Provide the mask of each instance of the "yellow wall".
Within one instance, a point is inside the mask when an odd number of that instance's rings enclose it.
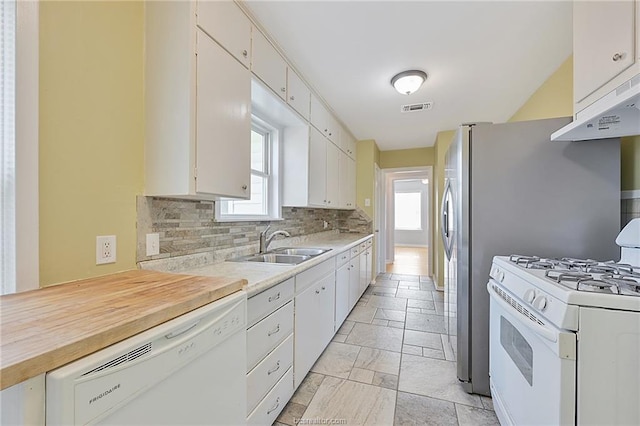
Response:
[[[525,103],[508,121],[522,121],[567,116],[573,116],[573,58],[571,55]],[[640,190],[640,136],[622,138],[621,143],[621,190]]]
[[[573,58],[571,55],[536,91],[514,115],[508,121],[522,121],[567,116],[573,116]]]
[[[375,140],[362,140],[357,143],[357,157],[356,180],[356,204],[361,209],[372,219],[374,218],[375,194],[375,164],[380,164],[380,153]],[[370,205],[365,207],[365,199],[370,199]]]
[[[640,136],[636,136],[632,137],[626,137],[621,139],[621,190],[640,190]]]
[[[380,151],[380,168],[392,168],[413,167],[430,166],[435,164],[435,150],[432,146],[427,148],[421,148],[385,151]]]
[[[136,228],[136,195],[142,194],[143,185],[143,2],[50,2],[40,3],[40,268],[41,286],[95,276],[135,268]],[[117,235],[117,263],[98,266],[94,263],[97,235]]]

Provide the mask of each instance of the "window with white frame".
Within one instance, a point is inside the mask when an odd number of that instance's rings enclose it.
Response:
[[[218,221],[257,220],[279,219],[280,214],[278,191],[278,143],[279,133],[277,129],[255,116],[252,118],[251,141],[251,195],[249,200],[242,200],[224,199],[218,203],[217,215]]]
[[[395,192],[395,230],[422,230],[421,213],[422,195],[421,192]]]

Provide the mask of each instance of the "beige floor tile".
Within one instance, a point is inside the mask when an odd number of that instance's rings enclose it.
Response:
[[[449,340],[449,336],[445,334],[441,334],[441,338],[445,356],[446,361],[456,361],[456,357],[454,354],[453,349]]]
[[[400,353],[366,347],[362,347],[355,362],[354,367],[385,373],[397,375],[399,371],[401,357]]]
[[[425,300],[409,299],[407,302],[407,306],[411,308],[419,308],[424,309],[435,310],[434,302]]]
[[[400,352],[402,346],[403,330],[361,323],[356,323],[353,329],[347,338],[346,343],[356,345]]]
[[[288,402],[278,417],[276,421],[286,425],[292,426],[296,426],[298,424],[296,420],[301,419],[307,407],[303,405],[292,402]]]
[[[331,419],[336,420],[343,419],[350,425],[392,425],[394,417],[396,392],[392,390],[384,388],[331,377],[326,377],[303,416],[304,419]]]
[[[455,404],[459,423],[460,426],[501,426],[494,411],[459,404]]]
[[[343,343],[346,341],[347,335],[345,334],[335,334],[331,341],[336,342]]]
[[[397,390],[398,382],[398,375],[385,373],[375,372],[372,384],[376,386],[384,387],[388,389]]]
[[[393,321],[397,321],[404,322],[406,314],[402,311],[392,310],[388,310],[381,308],[379,308],[376,313],[374,318],[384,319]]]
[[[384,279],[382,280],[376,280],[376,282],[372,284],[372,286],[377,287],[386,287],[397,288],[398,284],[398,281]]]
[[[409,354],[413,355],[422,356],[422,349],[421,347],[403,344],[402,351],[403,354]]]
[[[349,380],[370,384],[372,383],[374,376],[374,371],[364,369],[360,368],[354,367],[351,372],[349,376]]]
[[[478,395],[467,394],[462,388],[457,378],[456,369],[456,364],[448,361],[428,358],[405,354],[402,359],[399,382],[399,390],[402,391],[478,407],[483,408],[482,404]]]
[[[393,321],[389,321],[388,326],[393,328],[404,329],[405,322]]]
[[[405,327],[406,329],[436,333],[444,334],[445,332],[444,317],[439,315],[417,313],[413,312],[407,312]]]
[[[445,355],[443,351],[429,348],[422,348],[422,356],[436,359],[440,359],[445,360]]]
[[[375,315],[377,309],[376,307],[362,306],[358,306],[356,305],[351,312],[347,318],[348,321],[355,322],[371,323]]]
[[[484,396],[480,396],[483,406],[485,409],[493,411],[494,409],[493,402],[492,398]]]
[[[458,426],[454,403],[417,395],[401,392],[398,393],[394,425],[398,426],[403,425],[448,426]]]
[[[440,334],[419,331],[413,330],[405,330],[404,335],[404,344],[424,347],[432,349],[442,350],[442,342]]]
[[[384,326],[388,326],[389,322],[388,320],[378,319],[373,318],[375,319],[373,320],[372,320],[371,324],[374,325]]]
[[[426,291],[416,290],[398,289],[396,296],[398,297],[417,300],[424,300],[429,301],[433,300],[433,296],[431,291]]]
[[[309,372],[292,397],[290,401],[301,405],[308,406],[320,385],[325,377],[324,375],[311,372]]]
[[[392,310],[405,311],[407,300],[402,298],[386,297],[382,296],[372,295],[367,303],[367,307],[382,308]]]
[[[351,331],[353,327],[355,324],[353,321],[345,320],[342,325],[338,330],[337,333],[339,334],[343,334],[348,335]]]
[[[343,378],[348,378],[360,350],[359,346],[335,342],[331,342],[311,369],[311,372]]]

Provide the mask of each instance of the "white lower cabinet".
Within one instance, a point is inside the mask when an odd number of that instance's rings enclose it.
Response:
[[[335,319],[334,332],[338,330],[350,312],[351,307],[349,303],[349,291],[350,267],[349,258],[347,258],[347,262],[339,267],[336,271],[336,282],[335,305]]]
[[[354,254],[352,250],[349,271],[349,311],[353,308],[359,299],[361,295],[360,290],[360,262],[359,251]]]
[[[250,326],[247,330],[247,424],[272,424],[293,393],[293,342],[294,308],[293,295],[294,279],[292,278],[249,298],[247,315]]]
[[[310,286],[295,297],[295,345],[294,352],[295,360],[294,369],[295,387],[298,387],[333,336],[334,332],[335,281],[335,270],[331,273]]]
[[[290,368],[255,409],[247,418],[247,425],[272,425],[293,394],[294,390],[293,383],[293,368]]]

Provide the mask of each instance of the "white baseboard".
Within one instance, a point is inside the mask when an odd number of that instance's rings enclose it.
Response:
[[[395,244],[394,248],[395,247],[409,247],[414,248],[412,247],[419,248],[426,248],[430,247],[428,245],[414,244]]]
[[[628,190],[624,191],[621,191],[621,199],[631,199],[640,198],[640,190]]]

